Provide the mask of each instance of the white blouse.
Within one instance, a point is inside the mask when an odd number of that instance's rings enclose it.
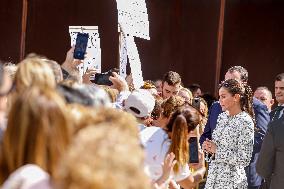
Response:
[[[231,189],[247,189],[247,180],[244,168],[249,165],[251,158],[253,149],[254,135],[254,124],[252,119],[249,114],[244,111],[234,116],[231,116],[226,112],[221,113],[218,118],[216,127],[212,135],[213,141],[217,145],[217,149],[215,155],[215,159],[210,163],[209,168],[205,189],[222,189],[226,188]]]
[[[171,144],[171,140],[168,138],[168,134],[162,129],[159,127],[148,127],[143,130],[140,133],[141,142],[142,144],[145,148],[146,157],[145,158],[145,165],[148,170],[151,179],[156,180],[161,177],[162,173],[162,164],[168,152],[169,148]],[[171,175],[171,178],[177,182],[183,180],[189,176],[190,174],[189,166],[187,164],[183,166],[179,166],[179,171],[176,173]]]

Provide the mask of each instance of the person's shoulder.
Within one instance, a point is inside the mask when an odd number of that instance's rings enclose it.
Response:
[[[159,133],[164,134],[165,132],[164,130],[159,127],[158,127],[150,126],[152,127],[147,127],[140,132],[140,135],[141,137],[146,136],[150,137],[155,133]]]
[[[228,114],[227,112],[221,112],[218,116],[217,120],[217,124],[223,123],[224,121],[227,122],[225,121],[229,119]]]
[[[147,146],[147,142],[152,141],[152,142],[154,141],[159,143],[165,139],[168,138],[166,133],[163,129],[159,127],[155,127],[151,126],[146,128],[140,132],[140,138],[141,142],[144,147]]]
[[[274,121],[270,122],[268,127],[274,130],[283,129],[284,129],[284,116],[282,116],[282,117]]]
[[[239,118],[242,122],[247,123],[243,125],[248,125],[253,128],[254,127],[254,123],[252,117],[246,112],[244,111],[240,114]]]
[[[3,185],[2,189],[7,189],[11,188],[17,184],[21,184],[21,189],[30,189],[39,188],[46,189],[50,189],[51,187],[49,183],[50,181],[50,175],[38,166],[33,164],[28,164],[26,165],[21,167],[12,173]]]
[[[219,114],[219,118],[221,119],[225,118],[223,119],[228,118],[228,113],[227,112],[223,112]]]
[[[214,109],[217,108],[221,108],[219,101],[215,101],[211,106],[211,110],[213,107]]]
[[[221,105],[220,105],[219,101],[214,102],[211,106],[209,112],[210,110],[210,114],[214,114],[219,115],[222,111]]]
[[[145,132],[155,132],[163,129],[159,128],[161,127],[149,126],[151,127],[147,127],[142,131]]]

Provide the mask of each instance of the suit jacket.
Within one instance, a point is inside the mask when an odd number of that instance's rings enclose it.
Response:
[[[270,123],[269,122],[268,130],[264,139],[260,153],[259,159],[258,160],[256,166],[257,173],[266,179],[270,181],[270,189],[283,189],[284,183],[284,161],[283,163],[284,157],[284,136],[283,138],[284,130],[284,118],[283,116],[277,120]]]
[[[257,175],[255,168],[255,166],[262,143],[264,137],[267,129],[267,126],[270,120],[269,113],[267,108],[262,102],[255,98],[253,98],[253,106],[255,114],[256,126],[258,130],[256,132],[255,130],[254,141],[253,152],[250,164],[246,169],[247,176],[248,180],[248,185],[251,186],[260,186],[261,184],[262,178]],[[204,133],[201,135],[200,140],[201,145],[206,139],[207,138],[211,140],[212,138],[212,133],[215,128],[217,123],[217,119],[222,110],[220,105],[219,102],[216,102],[210,107],[208,121],[205,126]]]
[[[219,101],[217,101],[212,104],[209,110],[208,119],[204,129],[204,131],[200,138],[200,139],[201,146],[206,139],[207,138],[211,140],[212,139],[212,135],[213,131],[216,127],[218,115],[222,113],[222,109],[219,103]]]
[[[278,109],[278,107],[274,108],[269,114],[270,116],[270,120],[273,121],[278,119],[280,119],[275,117],[276,112]],[[282,111],[283,111],[283,110],[282,109]]]

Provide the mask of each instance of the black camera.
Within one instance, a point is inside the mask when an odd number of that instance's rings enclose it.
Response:
[[[92,82],[99,85],[104,85],[111,86],[113,83],[109,80],[110,76],[114,76],[113,75],[112,73],[114,72],[118,73],[118,69],[114,68],[115,69],[112,69],[106,72],[102,73],[96,73],[94,79],[90,81]]]

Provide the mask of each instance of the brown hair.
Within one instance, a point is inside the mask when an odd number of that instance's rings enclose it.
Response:
[[[156,87],[153,81],[149,80],[145,80],[147,81],[144,81],[144,84],[139,88],[144,89],[154,89],[152,88],[156,89]]]
[[[181,78],[179,74],[176,72],[170,71],[166,73],[163,78],[163,83],[165,82],[169,83],[167,84],[172,86],[174,85],[182,83],[181,82]]]
[[[238,81],[234,79],[229,79],[224,81],[219,85],[219,89],[222,87],[228,90],[229,93],[233,95],[238,94],[240,95],[240,102],[241,110],[246,112],[250,115],[253,120],[255,120],[255,117],[253,107],[253,93],[251,87],[245,83],[241,83]]]
[[[56,166],[61,155],[66,149],[70,139],[70,123],[67,118],[65,111],[65,105],[64,101],[53,89],[32,87],[16,98],[8,117],[8,125],[3,137],[3,142],[1,150],[0,167],[1,167],[0,178],[0,183],[3,183],[11,173],[20,167],[26,164],[36,164],[51,175],[52,178],[56,172]]]
[[[167,99],[163,102],[161,106],[162,106],[163,110],[162,115],[167,118],[169,118],[174,111],[176,111],[176,110],[184,105],[185,105],[185,101],[184,98],[183,98],[179,96],[171,96],[171,97]]]
[[[155,105],[153,111],[151,113],[151,117],[155,120],[156,120],[160,117],[163,110],[162,108],[163,98],[159,96],[155,96]]]
[[[188,133],[193,130],[199,125],[201,120],[201,116],[199,112],[194,108],[192,106],[188,106],[188,107],[181,108],[174,112],[169,122],[166,127],[167,128],[167,132],[171,132],[172,134],[172,139],[171,137],[172,142],[169,149],[168,153],[169,153],[173,152],[178,163],[174,166],[174,171],[177,172],[180,164],[182,166],[188,163],[189,158],[188,147]]]

